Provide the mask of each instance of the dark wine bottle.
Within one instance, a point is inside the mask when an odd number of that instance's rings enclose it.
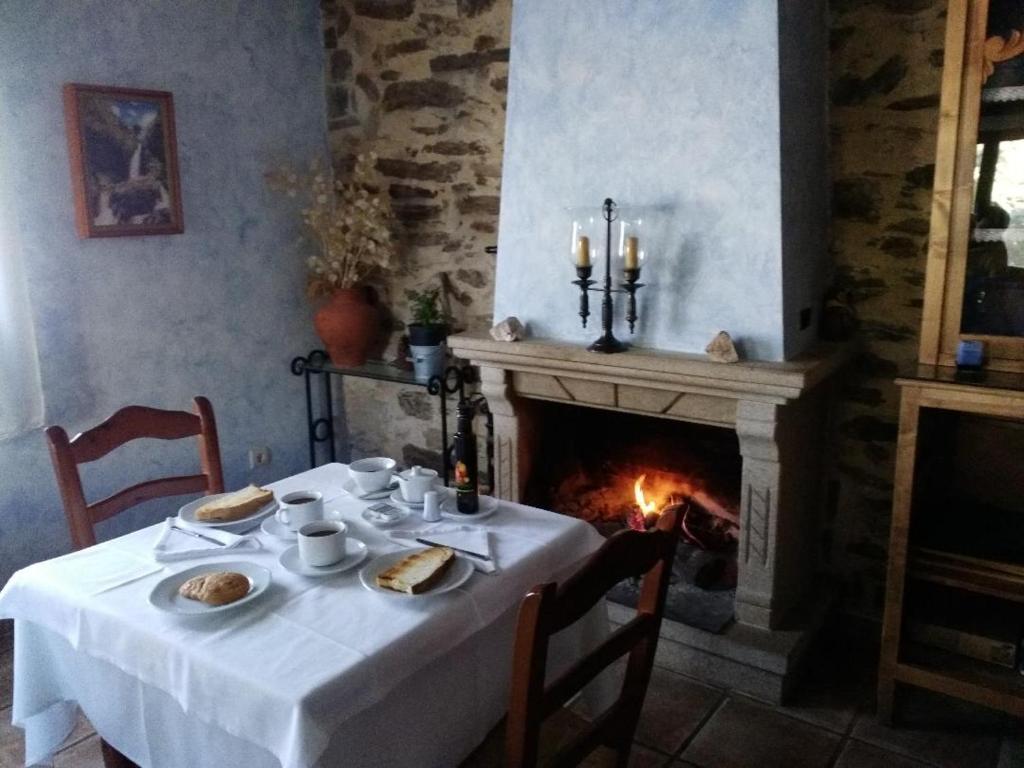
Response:
[[[475,409],[468,401],[462,400],[456,408],[457,422],[453,448],[454,482],[456,493],[456,504],[458,512],[465,514],[475,514],[478,510],[478,473],[476,436],[473,431],[473,417]]]

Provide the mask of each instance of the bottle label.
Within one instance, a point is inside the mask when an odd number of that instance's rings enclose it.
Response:
[[[457,490],[466,491],[475,490],[475,478],[471,477],[471,474],[465,462],[461,461],[457,461],[454,470],[454,482]]]

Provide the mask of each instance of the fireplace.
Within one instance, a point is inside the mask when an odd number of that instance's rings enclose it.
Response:
[[[694,585],[682,584],[681,604],[691,600],[697,577],[724,601],[716,606],[705,629],[692,615],[665,619],[658,654],[660,664],[774,701],[781,701],[796,678],[804,652],[828,611],[832,596],[817,569],[830,383],[851,352],[846,346],[826,347],[794,361],[718,364],[698,355],[635,349],[616,355],[597,355],[578,345],[546,340],[499,342],[481,335],[459,334],[448,339],[454,353],[478,366],[495,424],[495,491],[498,496],[585,516],[609,531],[623,522],[614,518],[636,505],[631,486],[645,474],[641,489],[666,504],[673,493],[696,501],[705,536],[718,534],[720,550],[684,547],[679,577],[692,577]],[[627,607],[611,604],[612,620],[626,621]],[[710,525],[709,518],[734,522],[735,527]],[[566,469],[560,478],[552,475],[556,464]],[[736,537],[729,552],[729,531]]]
[[[671,504],[682,504],[683,526],[664,614],[669,618],[719,634],[734,618],[740,502],[741,460],[736,432],[724,428],[612,411],[599,411],[579,406],[541,402],[536,415],[538,450],[524,490],[524,502],[586,520],[606,536],[628,527],[640,529],[651,526],[661,511]],[[623,581],[611,594],[611,599],[632,607],[637,603],[638,584]]]

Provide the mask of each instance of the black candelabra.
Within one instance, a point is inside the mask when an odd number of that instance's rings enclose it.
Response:
[[[627,254],[624,271],[624,281],[617,289],[612,287],[611,270],[612,224],[617,218],[617,206],[611,198],[606,198],[602,210],[606,226],[605,271],[603,288],[594,288],[598,281],[591,280],[592,269],[586,244],[577,244],[580,256],[576,266],[578,279],[572,282],[581,290],[579,309],[582,325],[586,328],[589,315],[589,292],[603,292],[601,312],[603,334],[589,346],[589,350],[604,353],[614,353],[624,351],[628,345],[615,338],[612,328],[614,312],[613,293],[624,293],[628,296],[626,318],[630,333],[634,332],[637,317],[636,304],[636,291],[644,285],[639,283],[640,269],[636,248],[636,238],[631,238],[627,248],[632,248],[632,258]]]

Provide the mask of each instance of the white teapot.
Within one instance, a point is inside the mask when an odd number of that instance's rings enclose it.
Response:
[[[438,474],[437,470],[414,466],[410,469],[397,475],[402,497],[408,502],[418,504],[423,503],[425,493],[434,487]]]

